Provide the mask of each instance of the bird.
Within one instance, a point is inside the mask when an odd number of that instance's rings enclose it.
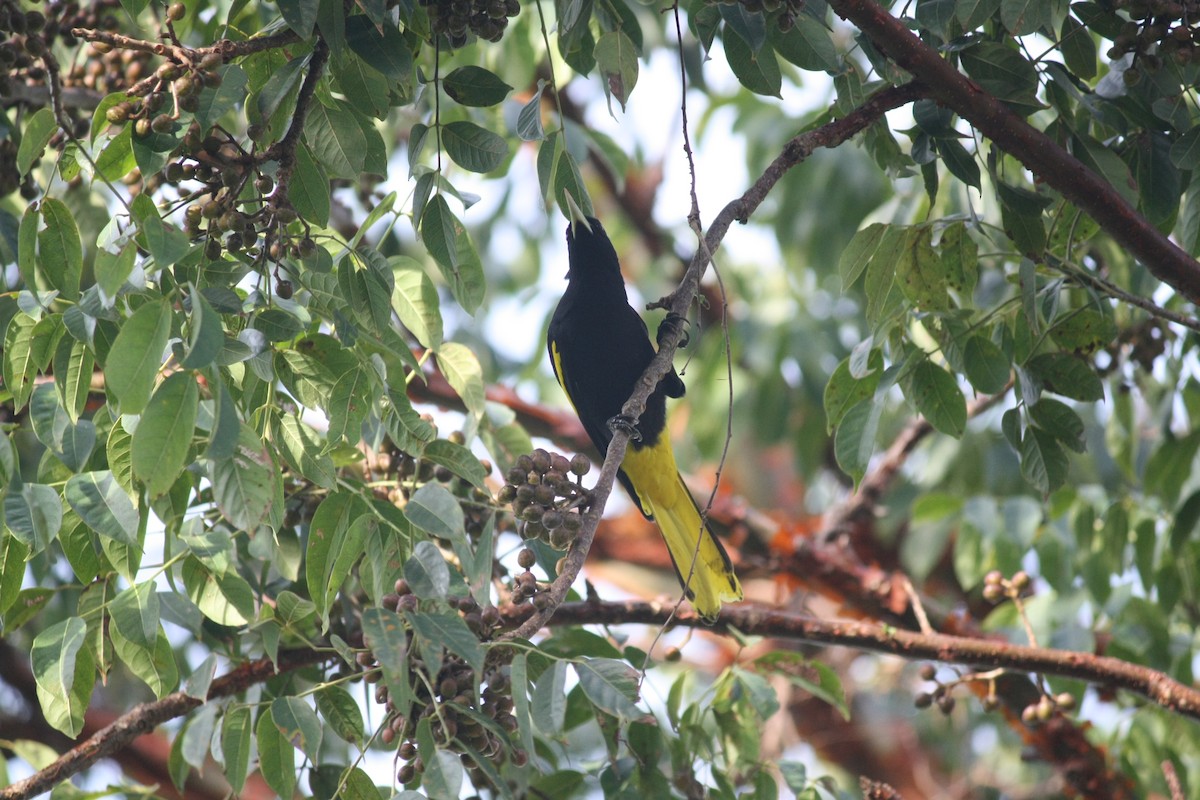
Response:
[[[645,322],[629,303],[617,254],[599,219],[581,216],[567,225],[568,283],[548,326],[547,347],[554,374],[599,452],[606,456],[614,426],[630,422],[622,416],[622,409],[656,352]],[[681,586],[702,620],[710,624],[717,619],[724,601],[739,601],[744,594],[727,552],[706,523],[680,475],[666,429],[666,397],[682,398],[686,387],[673,367],[651,394],[632,434],[618,478],[643,515],[659,524]]]

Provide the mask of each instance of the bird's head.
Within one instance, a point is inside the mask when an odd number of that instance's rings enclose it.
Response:
[[[598,219],[581,215],[578,219],[572,220],[566,231],[569,259],[569,268],[568,277],[597,277],[601,275],[612,275],[620,279],[620,268],[616,252],[603,227]]]

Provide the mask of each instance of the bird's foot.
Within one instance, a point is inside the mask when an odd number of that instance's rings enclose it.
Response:
[[[657,333],[657,342],[661,346],[664,338],[670,333],[675,331],[682,330],[681,338],[677,347],[684,348],[690,343],[690,332],[686,329],[690,324],[687,318],[674,312],[669,312],[664,318],[660,324]]]
[[[630,441],[639,442],[642,440],[642,436],[634,420],[622,414],[610,418],[607,422],[608,428],[614,433],[623,432],[629,437]]]

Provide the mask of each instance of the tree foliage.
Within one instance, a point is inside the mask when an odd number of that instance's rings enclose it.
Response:
[[[22,697],[31,723],[0,713],[10,797],[83,794],[65,781],[160,724],[171,742],[159,792],[200,793],[195,776],[220,771],[227,791],[320,797],[596,796],[919,797],[927,775],[989,797],[1015,791],[1081,797],[1185,796],[1200,780],[1200,695],[1193,689],[1200,562],[1195,301],[1199,300],[1200,18],[1193,2],[1025,0],[749,0],[646,5],[619,0],[222,0],[0,1],[0,327],[3,331],[0,457],[0,678]],[[686,440],[678,450],[700,479],[721,467],[709,518],[735,545],[754,606],[728,608],[712,632],[717,654],[666,629],[698,619],[575,581],[590,546],[598,574],[643,595],[674,591],[673,577],[636,514],[600,521],[618,463],[611,456],[590,486],[586,439],[559,402],[538,343],[545,275],[558,279],[547,232],[580,213],[604,215],[633,282],[674,312],[695,311],[693,336],[664,327],[658,378],[688,337]],[[659,191],[654,135],[687,145],[660,152],[693,191]],[[681,107],[674,131],[648,133],[632,123],[656,105]],[[945,662],[916,668],[804,641]],[[892,759],[871,743],[884,721],[909,750]],[[728,205],[701,208],[695,186],[720,177]],[[662,568],[663,584],[630,577],[611,560]],[[782,723],[809,745],[786,747]]]

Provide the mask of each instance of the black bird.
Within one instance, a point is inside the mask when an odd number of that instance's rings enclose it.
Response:
[[[555,311],[548,329],[548,349],[554,372],[595,446],[605,455],[613,434],[609,424],[619,419],[623,407],[655,353],[644,321],[629,303],[615,250],[599,221],[590,217],[567,227],[569,259],[568,286]],[[673,368],[650,396],[617,476],[645,517],[658,521],[681,583],[700,616],[711,623],[719,613],[722,601],[740,601],[743,592],[726,551],[703,521],[696,504],[680,477],[666,432],[666,397],[683,397],[686,388]]]

